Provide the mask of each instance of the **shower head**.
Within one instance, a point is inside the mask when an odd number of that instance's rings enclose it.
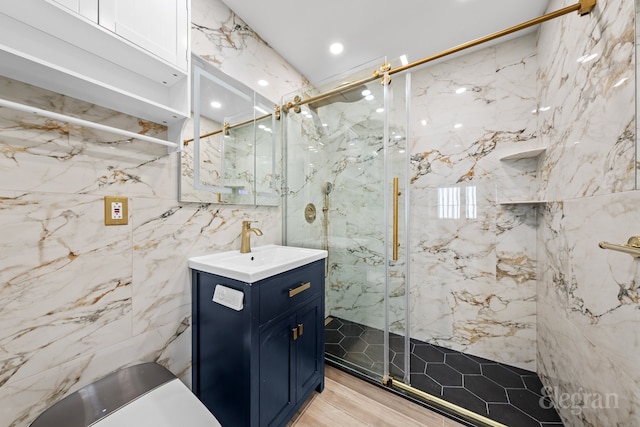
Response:
[[[329,182],[325,182],[322,186],[322,193],[326,195],[330,194],[332,190],[332,184]]]

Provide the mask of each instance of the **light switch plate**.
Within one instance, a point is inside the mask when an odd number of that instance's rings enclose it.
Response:
[[[104,217],[105,225],[124,225],[128,224],[128,198],[124,197],[106,196],[104,198]]]

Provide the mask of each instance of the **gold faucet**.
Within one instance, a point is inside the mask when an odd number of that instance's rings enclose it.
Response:
[[[257,228],[251,228],[250,224],[253,221],[243,221],[242,224],[241,242],[241,246],[240,253],[251,253],[250,238],[250,233],[253,232],[258,236],[262,236],[263,234],[261,230]]]

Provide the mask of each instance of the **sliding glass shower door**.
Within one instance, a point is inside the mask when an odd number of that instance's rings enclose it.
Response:
[[[293,94],[283,99],[285,104],[296,96],[313,101],[302,105],[299,113],[291,109],[285,116],[285,171],[287,184],[285,202],[284,240],[287,245],[327,249],[328,253],[326,276],[326,358],[331,362],[378,380],[390,373],[396,377],[404,377],[407,317],[405,240],[406,236],[406,184],[407,168],[405,112],[405,76],[389,85],[383,76],[362,84],[345,86],[346,90],[333,90],[351,82],[360,81],[385,61],[381,60],[363,67],[363,72],[355,72],[310,92]],[[332,95],[315,100],[315,95],[332,90]]]

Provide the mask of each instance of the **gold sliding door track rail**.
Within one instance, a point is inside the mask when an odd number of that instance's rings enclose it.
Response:
[[[400,67],[394,69],[390,69],[390,64],[385,64],[373,72],[371,76],[357,81],[346,84],[337,88],[315,96],[304,99],[298,96],[280,107],[287,114],[292,108],[294,112],[300,112],[302,105],[309,104],[329,98],[339,93],[353,89],[364,84],[380,78],[386,74],[390,76],[464,50],[481,44],[522,30],[576,11],[581,16],[591,13],[596,4],[596,0],[580,0],[580,2],[517,25],[459,45]]]
[[[228,122],[224,122],[222,129],[219,129],[199,136],[199,139],[203,139],[224,132],[225,136],[229,134],[229,129],[246,125],[255,122],[262,120],[273,115],[273,113],[269,113],[264,115],[246,120],[238,123],[230,124]],[[190,142],[194,141],[194,137],[183,141],[185,146]],[[279,106],[276,106],[276,119],[279,119]]]

